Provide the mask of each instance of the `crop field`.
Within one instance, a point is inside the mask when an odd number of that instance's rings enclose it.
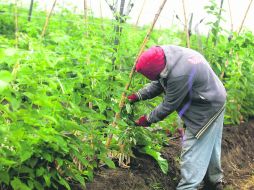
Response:
[[[41,11],[34,3],[33,9],[19,5],[17,0],[9,3],[0,3],[0,165],[0,190],[84,189],[99,190],[103,189],[132,190],[171,190],[175,189],[180,179],[180,169],[179,162],[181,150],[181,141],[171,137],[167,134],[175,134],[181,122],[175,112],[166,119],[147,128],[137,127],[134,122],[139,115],[147,114],[162,101],[162,96],[132,105],[124,97],[142,88],[149,81],[137,73],[129,77],[143,44],[143,50],[159,44],[171,44],[188,47],[197,50],[206,57],[211,66],[226,88],[227,98],[222,147],[222,166],[225,174],[225,190],[250,190],[254,188],[254,33],[245,28],[235,31],[226,31],[220,23],[223,19],[220,13],[221,7],[211,0],[204,9],[214,21],[206,24],[210,29],[208,36],[187,29],[189,25],[185,23],[185,30],[178,31],[174,28],[160,29],[149,26],[139,26],[128,23],[128,15],[124,15],[111,5],[115,15],[113,19],[97,18],[90,12],[84,15],[75,14],[70,10],[62,8],[58,11],[53,10],[59,5],[52,6],[52,12]]]

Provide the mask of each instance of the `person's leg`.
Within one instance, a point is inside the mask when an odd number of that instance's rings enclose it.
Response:
[[[196,139],[194,135],[187,128],[185,134],[185,139],[183,143],[182,149],[181,160],[181,176],[182,178],[177,187],[177,190],[182,190],[186,189],[191,190],[195,190],[203,179],[207,171],[214,148],[216,140],[217,141],[217,137],[220,132],[220,128],[215,126],[219,126],[220,121],[218,118],[204,133],[199,139]]]
[[[222,136],[223,128],[224,112],[218,117],[217,121],[217,125],[213,127],[216,127],[218,132],[217,135],[215,143],[213,149],[210,161],[207,172],[207,176],[210,183],[215,184],[222,181],[223,177],[223,171],[221,167],[221,148]]]

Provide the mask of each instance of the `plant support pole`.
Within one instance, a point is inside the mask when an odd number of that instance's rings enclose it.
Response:
[[[149,39],[155,25],[164,6],[167,1],[168,0],[163,0],[163,1],[159,9],[157,14],[156,14],[152,24],[147,33],[143,41],[139,51],[137,55],[133,66],[129,75],[129,80],[125,87],[124,91],[122,94],[119,104],[119,110],[115,115],[114,122],[113,120],[112,126],[115,127],[118,119],[120,118],[120,114],[122,109],[124,106],[126,96],[126,92],[129,88],[134,75],[135,69],[136,64],[138,59],[144,50],[145,47]],[[109,147],[110,144],[114,134],[110,133],[106,143],[106,147]]]
[[[147,0],[143,0],[143,3],[140,11],[135,25],[137,28],[139,21],[139,20],[143,11],[146,1]]]
[[[233,32],[233,24],[232,13],[231,9],[230,0],[228,0],[228,6],[230,19],[231,27],[231,32]]]
[[[15,47],[18,48],[18,40],[19,36],[18,21],[18,2],[17,1],[19,0],[15,0],[14,17],[15,15]]]
[[[50,12],[47,17],[42,31],[41,35],[43,38],[46,32],[47,27],[51,16],[54,8],[56,4],[57,0],[54,0],[54,2],[50,11]]]
[[[250,2],[246,11],[244,17],[242,21],[239,29],[238,34],[239,35],[241,31],[246,18],[249,10],[253,1],[254,0],[250,0]]]
[[[187,47],[190,48],[190,38],[188,30],[187,20],[186,11],[185,4],[185,0],[182,0],[183,9],[184,17],[184,28],[186,35]]]
[[[87,0],[84,0],[84,19],[86,22],[87,18],[87,9],[88,11],[87,4]]]
[[[28,17],[28,18],[29,23],[31,20],[32,12],[34,0],[31,0],[30,5]]]

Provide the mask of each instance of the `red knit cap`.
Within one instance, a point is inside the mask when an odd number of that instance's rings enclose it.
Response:
[[[163,51],[161,47],[157,46],[153,47],[151,47],[151,48],[142,53],[137,62],[136,67],[136,71],[142,74],[146,77],[151,80],[157,80],[159,77],[159,75],[165,67],[164,51]]]

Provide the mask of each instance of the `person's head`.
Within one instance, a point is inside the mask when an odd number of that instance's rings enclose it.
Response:
[[[151,80],[158,80],[159,78],[160,73],[162,72],[165,67],[165,57],[164,52],[161,47],[157,46],[150,48],[141,54],[136,64],[136,72],[138,72],[145,76],[147,78]]]

